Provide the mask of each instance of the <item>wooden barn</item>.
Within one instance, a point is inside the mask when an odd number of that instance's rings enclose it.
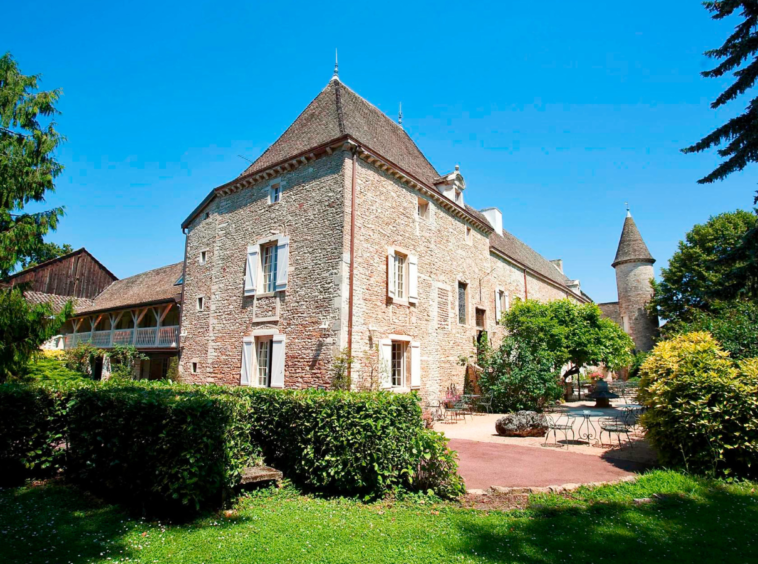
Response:
[[[49,260],[12,275],[5,282],[12,286],[24,283],[30,284],[28,290],[45,294],[83,298],[94,298],[119,278],[112,273],[84,248],[77,250],[57,258]]]

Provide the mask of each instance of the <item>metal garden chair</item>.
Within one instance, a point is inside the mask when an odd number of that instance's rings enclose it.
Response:
[[[547,429],[545,437],[545,441],[543,446],[547,446],[550,433],[552,432],[554,436],[554,444],[557,446],[561,446],[558,441],[557,434],[561,431],[564,435],[564,440],[567,444],[568,438],[568,433],[571,432],[572,436],[572,441],[575,441],[575,433],[573,427],[573,423],[567,412],[562,412],[552,409],[545,412],[544,415],[546,419]]]

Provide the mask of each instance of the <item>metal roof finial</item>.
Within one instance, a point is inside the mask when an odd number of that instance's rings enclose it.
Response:
[[[402,101],[401,103],[400,101],[399,106],[398,122],[402,127]]]
[[[630,207],[628,202],[625,202],[626,210],[627,212],[626,217],[631,217]]]
[[[335,49],[335,64],[334,68],[333,79],[338,79],[338,73],[339,75],[338,66],[338,52],[336,47]]]

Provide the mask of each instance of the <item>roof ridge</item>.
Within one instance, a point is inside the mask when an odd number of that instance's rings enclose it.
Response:
[[[345,135],[345,130],[343,110],[341,101],[340,88],[341,83],[338,78],[332,80],[335,85],[335,101],[338,119],[338,125],[339,131],[341,135]]]

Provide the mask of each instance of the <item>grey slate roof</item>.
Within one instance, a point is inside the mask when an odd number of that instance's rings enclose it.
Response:
[[[91,302],[83,307],[76,307],[76,314],[82,314],[100,311],[124,308],[161,302],[180,301],[182,286],[176,284],[183,272],[183,262],[174,264],[141,273],[134,276],[116,281],[108,287]]]
[[[331,80],[318,96],[314,99],[290,126],[241,176],[249,175],[339,138],[348,135],[430,186],[440,175],[428,161],[402,127],[338,80]]]
[[[489,239],[491,247],[531,270],[541,275],[562,286],[566,286],[570,279],[559,271],[557,267],[530,247],[504,229],[502,236],[494,232],[490,235]]]
[[[631,215],[627,215],[624,224],[617,251],[614,261],[612,264],[613,267],[625,262],[645,262],[654,263],[655,261],[644,242],[638,229]]]

